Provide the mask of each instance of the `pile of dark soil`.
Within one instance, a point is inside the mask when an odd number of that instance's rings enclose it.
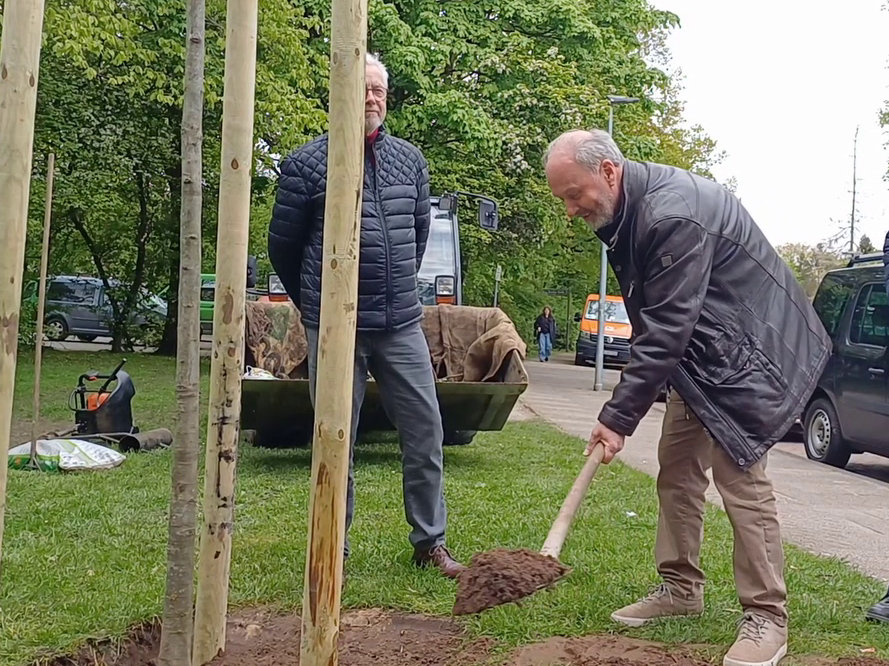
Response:
[[[458,588],[453,613],[457,615],[477,613],[495,606],[519,600],[553,584],[567,573],[570,569],[555,559],[527,549],[512,550],[497,549],[474,555],[467,568],[458,576]]]

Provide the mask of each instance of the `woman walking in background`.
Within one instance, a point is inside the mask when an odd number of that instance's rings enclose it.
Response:
[[[550,307],[546,306],[538,317],[535,323],[535,331],[538,339],[539,347],[539,357],[541,362],[548,362],[552,352],[552,345],[556,330],[556,325]]]

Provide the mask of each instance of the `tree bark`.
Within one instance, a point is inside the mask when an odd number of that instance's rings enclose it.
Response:
[[[166,592],[158,666],[192,666],[193,609],[198,468],[200,441],[200,342],[199,315],[202,201],[202,123],[205,47],[205,0],[188,0],[187,11],[185,82],[181,136],[182,165],[181,172],[180,251],[178,290],[177,369],[177,429],[173,449],[172,488],[169,522]]]
[[[132,288],[128,290],[124,308],[127,318],[137,309],[139,291],[143,284],[147,251],[147,245],[153,230],[148,194],[149,186],[148,178],[142,170],[135,173],[138,190],[139,208],[139,224],[137,230],[137,251],[132,280]]]
[[[117,353],[132,347],[131,343],[126,335],[126,327],[122,326],[120,322],[124,321],[125,314],[122,308],[121,303],[110,283],[110,278],[105,268],[100,249],[87,228],[83,219],[83,211],[76,208],[70,208],[67,212],[67,217],[83,239],[91,255],[98,274],[105,288],[105,294],[111,306],[113,319],[110,329],[112,337],[112,352]]]
[[[43,339],[43,321],[45,313],[46,282],[47,277],[52,211],[53,186],[55,167],[55,154],[50,152],[47,165],[43,237],[41,248],[40,275],[38,285],[38,305],[35,326],[35,337],[34,402],[31,432],[30,449],[30,466],[39,470],[37,454],[37,436],[40,419],[40,395]]]
[[[0,462],[0,535],[1,549],[6,498],[7,472],[6,461],[10,440],[25,248],[33,152],[33,142],[44,6],[43,0],[6,0],[3,10],[2,40],[0,44]]]
[[[171,203],[169,217],[170,231],[165,239],[169,258],[168,299],[168,309],[160,342],[155,353],[164,356],[174,356],[177,351],[177,339],[178,313],[181,253],[180,223],[183,203],[182,198],[182,162],[167,169],[167,175],[170,185],[170,199]],[[181,144],[179,148],[181,154],[182,148]]]
[[[235,478],[240,419],[241,379],[243,370],[247,251],[253,167],[253,137],[258,0],[227,0],[225,70],[218,217],[213,346],[211,365],[204,489],[204,509],[200,548],[195,620],[194,663],[202,666],[214,658],[225,645],[225,627],[228,596],[235,495]]]

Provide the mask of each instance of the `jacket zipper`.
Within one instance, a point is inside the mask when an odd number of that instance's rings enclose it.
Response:
[[[390,241],[388,233],[388,227],[382,211],[378,182],[378,170],[379,158],[375,141],[372,148],[374,158],[372,167],[373,173],[374,198],[378,217],[382,226],[385,254],[387,303],[386,308],[386,325],[387,329],[392,329],[393,311],[393,298],[391,264],[391,254]]]

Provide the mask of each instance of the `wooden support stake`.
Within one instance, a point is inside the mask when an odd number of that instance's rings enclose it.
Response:
[[[38,308],[36,318],[34,391],[33,404],[33,415],[31,431],[30,464],[34,469],[39,469],[37,462],[37,432],[40,416],[40,386],[42,359],[43,331],[43,322],[45,310],[45,297],[52,210],[52,199],[54,176],[54,154],[50,153],[48,157],[46,184],[44,224],[41,254],[40,277],[38,285]]]
[[[200,545],[195,616],[193,663],[199,665],[206,664],[224,648],[234,508],[237,452],[244,345],[247,257],[253,157],[253,130],[258,1],[254,0],[228,0],[227,9],[221,169],[219,194],[215,301],[203,506],[203,522]]]
[[[200,280],[201,265],[203,96],[205,61],[205,0],[186,0],[186,52],[181,139],[180,270],[179,274],[176,383],[177,391],[176,436],[174,440],[168,537],[166,591],[157,666],[192,666],[193,649],[195,545],[197,526],[198,469],[201,439],[200,420]]]
[[[329,133],[327,181],[324,233],[318,359],[310,503],[302,621],[301,664],[305,666],[337,665],[337,642],[339,630],[347,481],[349,462],[354,358],[357,315],[358,261],[361,204],[363,188],[365,65],[367,21],[367,0],[332,0]]]
[[[43,0],[6,0],[3,9],[2,40],[0,44],[0,547],[1,551],[6,498],[7,460],[11,428],[25,245],[33,152],[34,127],[44,6]]]

